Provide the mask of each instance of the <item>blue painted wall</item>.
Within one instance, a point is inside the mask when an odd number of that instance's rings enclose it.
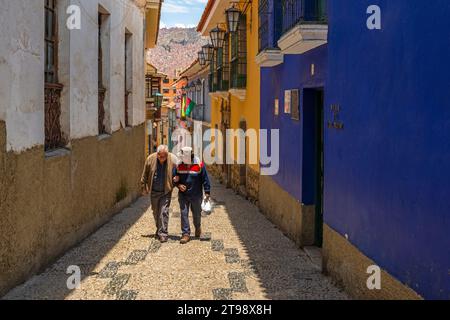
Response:
[[[345,126],[344,130],[325,129],[325,222],[343,235],[348,234],[351,243],[398,279],[408,285],[426,298],[450,299],[450,59],[450,0],[421,1],[403,0],[341,0],[329,2],[329,69],[326,89],[325,118],[331,120],[330,104],[338,104],[342,107],[340,117]],[[378,4],[382,11],[382,31],[369,31],[366,26],[367,6]]]
[[[285,190],[301,203],[302,201],[302,176],[303,156],[302,152],[303,144],[303,126],[305,118],[303,112],[303,88],[323,87],[325,83],[325,78],[327,67],[327,46],[325,45],[308,52],[302,55],[284,55],[284,64],[269,68],[261,68],[261,129],[280,129],[280,168],[278,174],[270,177],[275,181]],[[300,109],[301,115],[300,121],[291,119],[291,114],[284,114],[284,90],[298,89],[301,93],[300,101],[301,101]],[[274,112],[275,97],[279,99],[279,115],[275,117]],[[315,75],[311,77],[311,64],[315,64]],[[305,143],[313,143],[313,141],[306,140]]]

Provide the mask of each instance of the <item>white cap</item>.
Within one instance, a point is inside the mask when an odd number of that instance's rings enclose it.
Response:
[[[183,147],[180,151],[178,155],[178,156],[183,163],[187,164],[191,164],[192,160],[192,155],[193,149],[190,147]]]

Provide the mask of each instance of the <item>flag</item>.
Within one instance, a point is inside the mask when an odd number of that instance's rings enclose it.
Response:
[[[196,106],[196,103],[186,96],[184,96],[182,100],[181,110],[182,112],[182,118],[189,117]]]
[[[186,98],[186,110],[185,115],[189,117],[196,106],[196,103],[190,99],[188,98]]]
[[[184,118],[186,117],[186,99],[187,99],[186,95],[183,95],[181,103],[181,117]]]

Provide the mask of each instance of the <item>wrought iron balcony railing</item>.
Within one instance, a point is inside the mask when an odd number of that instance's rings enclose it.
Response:
[[[230,85],[228,80],[226,80],[227,76],[228,75],[225,75],[226,70],[220,70],[220,69],[212,73],[209,74],[209,92],[211,93],[224,91],[228,91]]]
[[[240,59],[234,59],[231,63],[231,88],[234,89],[245,89],[247,84],[246,64],[246,60]]]
[[[283,19],[282,28],[282,32],[284,33],[288,31],[296,25],[300,23],[312,23],[327,24],[327,15],[326,0],[281,0],[282,2]]]
[[[229,89],[229,81],[227,80],[229,76],[229,71],[224,69],[219,69],[217,72],[217,91],[228,91]]]
[[[263,51],[265,49],[270,47],[269,40],[269,0],[260,0],[259,5],[259,31],[258,29],[259,35],[259,52]]]

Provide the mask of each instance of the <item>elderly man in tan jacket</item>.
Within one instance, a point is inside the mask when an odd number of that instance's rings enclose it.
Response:
[[[173,154],[169,152],[168,147],[164,145],[160,145],[157,150],[158,151],[147,158],[141,180],[143,195],[151,194],[151,204],[157,230],[155,236],[162,243],[167,242],[168,238],[169,210],[174,186],[173,179],[173,170],[176,166],[178,161],[177,157]]]

